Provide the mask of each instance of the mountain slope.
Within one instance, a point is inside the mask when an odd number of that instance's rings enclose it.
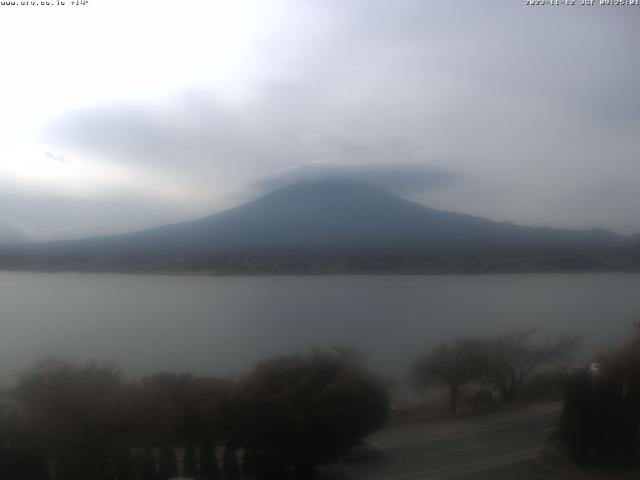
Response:
[[[302,251],[317,249],[324,251],[338,251],[412,248],[423,251],[435,248],[477,250],[490,247],[528,246],[608,247],[624,238],[603,230],[579,231],[523,227],[510,224],[493,222],[477,217],[430,209],[399,198],[371,186],[351,181],[330,180],[295,184],[281,189],[234,209],[199,220],[154,229],[104,240],[127,247],[137,244],[145,248],[158,248],[172,250],[259,252],[275,250]]]
[[[580,231],[524,227],[456,213],[433,210],[399,198],[379,189],[349,180],[324,180],[287,186],[234,209],[191,222],[166,226],[126,235],[41,245],[21,254],[35,266],[52,265],[104,269],[138,268],[147,269],[225,269],[225,265],[242,265],[241,271],[252,271],[252,263],[257,271],[271,271],[277,266],[302,263],[317,265],[313,269],[324,271],[323,262],[344,265],[356,258],[367,264],[388,263],[390,258],[403,258],[403,265],[420,265],[438,258],[464,255],[484,258],[514,256],[530,258],[542,255],[581,256],[593,263],[593,256],[627,255],[636,241],[604,230]]]

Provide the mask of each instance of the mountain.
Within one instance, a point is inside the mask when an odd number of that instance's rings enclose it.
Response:
[[[404,200],[372,186],[350,180],[335,179],[292,184],[228,211],[190,222],[165,226],[130,234],[17,248],[0,254],[0,267],[13,268],[100,270],[165,270],[261,273],[272,272],[453,272],[635,269],[640,267],[638,237],[621,236],[605,230],[584,231],[526,227],[497,222],[462,214],[435,210]]]

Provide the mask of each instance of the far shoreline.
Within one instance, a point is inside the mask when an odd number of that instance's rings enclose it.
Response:
[[[398,271],[376,272],[236,272],[202,271],[179,271],[167,270],[145,271],[109,270],[58,270],[0,269],[0,275],[16,273],[29,274],[45,274],[102,275],[155,276],[180,277],[387,277],[391,276],[412,277],[457,277],[504,276],[510,275],[525,276],[550,275],[587,275],[610,274],[622,274],[635,275],[640,274],[640,270],[577,270],[573,271],[559,270],[521,271],[523,270],[473,272],[463,271],[441,272],[414,272]]]

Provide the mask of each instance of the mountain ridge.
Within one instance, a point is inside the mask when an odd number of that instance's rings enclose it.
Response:
[[[42,268],[103,270],[140,269],[147,271],[160,270],[199,270],[234,271],[262,273],[304,270],[321,273],[328,271],[362,272],[362,267],[353,266],[353,258],[366,265],[384,265],[363,269],[382,272],[395,270],[426,271],[467,271],[477,267],[455,266],[466,256],[488,271],[506,269],[545,269],[540,257],[570,258],[578,268],[607,269],[637,269],[636,252],[640,237],[619,235],[604,229],[576,230],[521,226],[506,222],[497,222],[460,213],[435,210],[395,196],[381,189],[354,180],[326,179],[288,185],[230,210],[187,222],[167,225],[128,234],[45,244],[14,251],[13,259],[22,254],[23,263]],[[501,266],[505,259],[518,257],[517,267]],[[0,253],[0,266],[7,268],[11,255]],[[20,262],[14,262],[15,268],[20,268]]]

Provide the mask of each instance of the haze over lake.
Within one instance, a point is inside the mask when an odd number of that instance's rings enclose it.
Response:
[[[633,322],[640,318],[639,274],[544,274],[460,276],[301,276],[229,277],[144,275],[0,273],[0,303],[2,307],[0,346],[1,383],[10,383],[16,373],[47,353],[71,358],[111,362],[133,375],[168,370],[228,376],[245,373],[255,362],[276,355],[306,350],[310,347],[350,346],[361,352],[368,365],[386,374],[402,377],[416,356],[429,350],[434,344],[459,336],[504,333],[522,326],[539,325],[544,333],[574,333],[584,336],[577,359],[589,359],[596,352],[622,341],[634,332]]]

